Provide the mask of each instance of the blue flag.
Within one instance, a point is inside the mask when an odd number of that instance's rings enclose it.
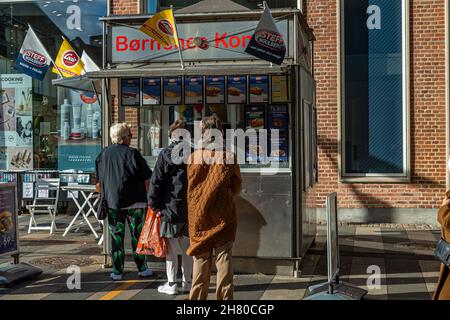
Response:
[[[43,80],[48,70],[52,60],[50,56],[30,25],[27,33],[16,61],[16,69],[23,73],[28,75],[34,78],[39,80]]]

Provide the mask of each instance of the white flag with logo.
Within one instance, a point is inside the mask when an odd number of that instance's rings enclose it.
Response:
[[[23,73],[28,75],[39,80],[43,80],[44,76],[48,70],[52,60],[50,56],[30,25],[19,54],[16,60],[16,69]]]

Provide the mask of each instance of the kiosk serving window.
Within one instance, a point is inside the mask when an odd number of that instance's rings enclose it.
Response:
[[[199,124],[203,117],[215,115],[222,121],[225,134],[226,145],[243,160],[240,164],[242,168],[253,169],[276,167],[290,169],[290,119],[291,107],[288,91],[289,80],[287,75],[278,75],[274,76],[264,75],[236,75],[234,76],[191,76],[142,78],[141,85],[142,98],[139,114],[139,147],[150,165],[154,166],[160,151],[169,144],[169,125],[179,119],[186,120],[193,146],[197,146],[199,141]]]

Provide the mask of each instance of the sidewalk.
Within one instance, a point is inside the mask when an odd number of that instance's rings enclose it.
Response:
[[[65,216],[57,216],[57,223],[60,229],[56,234],[50,235],[46,232],[35,232],[29,235],[25,233],[29,215],[20,216],[21,252],[21,262],[29,262],[43,269],[44,273],[37,279],[20,284],[10,289],[0,289],[0,300],[22,299],[45,300],[63,299],[68,300],[125,300],[132,299],[153,300],[188,299],[187,295],[170,296],[159,294],[156,288],[166,280],[164,262],[153,262],[149,264],[156,273],[148,279],[139,279],[132,262],[127,259],[125,276],[122,281],[112,282],[109,278],[110,270],[101,268],[102,257],[101,250],[87,226],[82,226],[78,232],[71,232],[65,237],[61,236],[71,217]],[[370,289],[366,299],[420,299],[427,300],[431,299],[438,277],[439,263],[433,258],[433,250],[439,235],[439,230],[426,226],[376,225],[366,226],[347,225],[340,228],[341,279],[367,289],[368,267],[372,265],[379,267],[381,271],[381,288]],[[302,299],[308,286],[326,281],[326,260],[324,226],[319,226],[319,236],[305,258],[302,277],[298,279],[291,277],[256,274],[235,274],[235,300],[298,300]],[[66,271],[69,265],[78,265],[81,270],[81,290],[68,290],[66,283],[69,276]],[[214,299],[214,286],[215,280],[213,276],[209,299]],[[0,258],[0,263],[12,261],[8,257]]]

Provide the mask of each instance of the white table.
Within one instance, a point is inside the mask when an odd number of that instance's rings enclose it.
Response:
[[[85,221],[94,235],[97,240],[99,236],[93,227],[88,218],[92,214],[98,222],[100,224],[103,226],[103,221],[97,219],[96,206],[100,200],[100,195],[96,191],[96,185],[71,185],[69,186],[62,186],[60,190],[66,191],[72,195],[72,198],[78,208],[78,211],[65,231],[63,235],[65,237],[81,214],[84,220],[80,222],[80,226]],[[80,201],[76,198],[77,193],[81,194],[83,203],[80,206]],[[98,245],[102,244],[104,236],[102,235],[98,243]],[[75,230],[78,231],[79,227]],[[87,213],[85,210],[86,207]]]

